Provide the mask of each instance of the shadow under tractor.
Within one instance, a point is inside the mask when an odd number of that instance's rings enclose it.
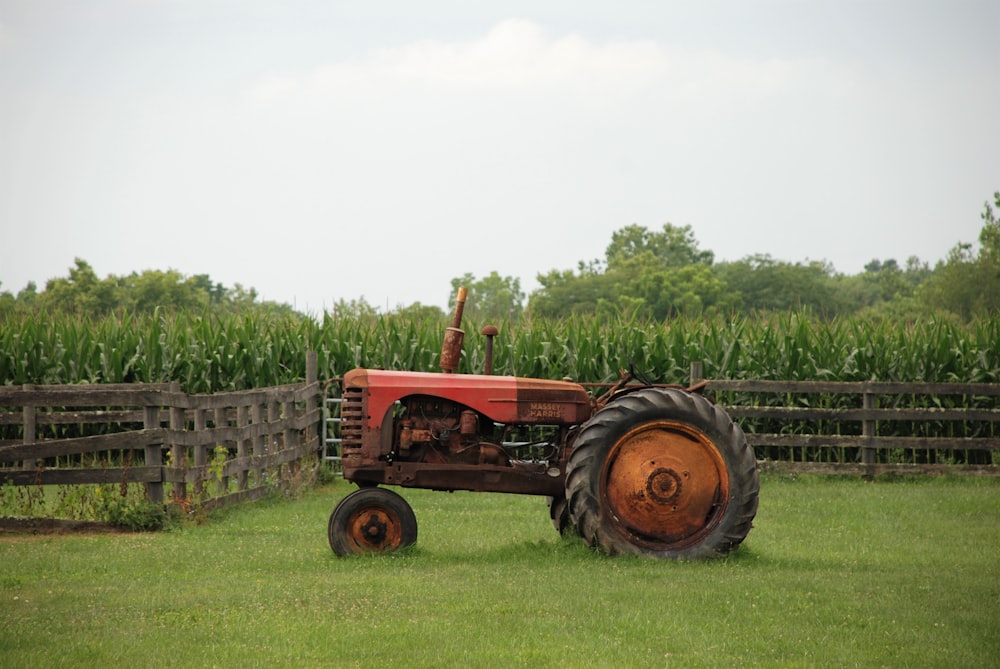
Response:
[[[328,523],[329,545],[338,556],[403,549],[417,541],[417,524],[413,509],[399,494],[382,486],[510,493],[547,496],[552,523],[558,532],[575,532],[589,545],[611,554],[626,553],[664,559],[699,559],[726,555],[747,537],[758,506],[759,480],[754,455],[743,433],[728,414],[700,394],[705,382],[689,388],[648,384],[632,370],[600,397],[592,398],[580,383],[492,375],[492,345],[497,329],[487,325],[484,374],[456,374],[464,336],[461,326],[466,290],[458,291],[452,326],[446,328],[439,373],[355,369],[344,375],[341,411],[342,464],[344,478],[360,486],[337,503]]]

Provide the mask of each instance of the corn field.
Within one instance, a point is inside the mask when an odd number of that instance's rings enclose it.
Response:
[[[960,324],[945,320],[904,324],[846,318],[827,321],[787,314],[764,318],[738,317],[726,320],[676,320],[666,324],[622,319],[575,318],[559,321],[523,321],[515,327],[501,322],[494,355],[494,373],[543,378],[570,378],[583,382],[611,382],[631,362],[654,382],[686,382],[691,362],[703,362],[705,378],[845,381],[1000,382],[1000,318]],[[0,324],[0,382],[8,385],[151,382],[178,381],[185,392],[202,393],[286,384],[304,380],[306,350],[318,351],[321,379],[339,377],[353,367],[436,371],[445,322],[418,322],[394,315],[357,319],[243,316],[220,317],[157,313],[126,318],[111,317],[95,321],[43,314],[18,315]],[[461,372],[481,372],[486,349],[479,324],[467,322]]]

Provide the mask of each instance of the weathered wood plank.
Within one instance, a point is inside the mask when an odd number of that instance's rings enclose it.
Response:
[[[842,408],[767,406],[721,405],[733,418],[765,418],[781,420],[823,420],[857,422],[868,420],[886,421],[890,420],[933,421],[965,421],[1000,422],[1000,409],[958,408],[874,408],[870,409],[856,408]]]
[[[191,409],[197,408],[206,409],[226,408],[256,404],[265,404],[271,401],[290,402],[304,402],[310,395],[314,395],[319,392],[319,383],[306,384],[298,383],[259,389],[208,394],[188,395],[178,406]]]
[[[0,403],[12,396],[17,396],[25,387],[33,390],[43,392],[58,391],[70,389],[85,392],[91,391],[95,392],[106,391],[118,392],[122,391],[163,392],[169,391],[172,383],[106,383],[94,384],[81,383],[77,384],[50,384],[0,385]]]
[[[930,383],[908,382],[836,382],[814,381],[750,380],[734,380],[712,379],[708,387],[709,392],[727,391],[776,393],[855,394],[872,393],[878,395],[950,395],[993,396],[1000,395],[1000,384],[974,383]]]
[[[98,468],[53,468],[37,470],[15,470],[7,471],[0,468],[0,483],[10,481],[15,485],[68,485],[91,484],[150,483],[162,481],[162,468],[158,466],[138,466],[125,468],[118,467]]]
[[[1000,465],[962,465],[940,464],[881,464],[865,465],[861,463],[819,463],[778,461],[758,461],[758,469],[763,472],[773,472],[785,474],[815,473],[820,474],[837,474],[867,476],[898,475],[945,475],[995,477],[1000,476]]]
[[[752,446],[805,447],[846,447],[888,449],[968,450],[972,449],[995,450],[1000,449],[1000,437],[992,438],[910,437],[868,437],[860,435],[789,434],[746,433],[747,442]]]
[[[111,450],[144,449],[151,445],[163,445],[166,431],[162,429],[140,430],[110,434],[48,441],[5,447],[0,450],[0,462],[11,462],[23,460],[30,460]]]
[[[6,386],[0,386],[0,405],[9,406],[23,406],[27,405],[65,407],[118,407],[171,406],[170,398],[180,394],[159,390],[130,389],[126,387],[108,388],[102,385],[81,386],[35,386],[30,388]]]
[[[41,425],[86,423],[91,424],[116,423],[143,423],[143,409],[134,409],[132,410],[105,410],[83,411],[36,411],[36,424]],[[0,425],[22,424],[22,418],[21,414],[16,415],[8,412],[0,412]]]
[[[119,407],[170,406],[188,409],[211,409],[259,403],[265,404],[270,401],[303,403],[321,391],[320,385],[317,381],[309,383],[298,383],[266,388],[208,394],[185,394],[176,389],[173,384],[92,384],[13,386],[0,386],[0,406],[20,407],[25,405],[86,407],[91,406]]]

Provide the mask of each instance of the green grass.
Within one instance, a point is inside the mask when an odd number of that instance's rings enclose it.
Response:
[[[1000,481],[952,478],[869,482],[844,478],[764,476],[757,525],[739,552],[725,560],[707,563],[673,563],[601,556],[573,540],[556,537],[541,498],[403,490],[421,522],[417,546],[402,555],[336,559],[326,545],[326,520],[335,500],[353,488],[343,483],[316,490],[295,501],[271,500],[226,511],[207,522],[157,534],[19,537],[0,540],[0,667],[321,667],[697,667],[736,666],[793,667],[988,667],[1000,658]]]

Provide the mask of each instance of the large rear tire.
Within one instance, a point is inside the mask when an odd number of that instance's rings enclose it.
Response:
[[[572,525],[569,514],[567,500],[563,495],[558,497],[548,497],[547,501],[549,508],[550,519],[557,532],[562,535],[569,531],[575,533],[575,529]]]
[[[566,487],[570,518],[584,541],[611,554],[630,553],[665,559],[697,559],[723,556],[738,546],[748,534],[758,505],[759,479],[755,459],[742,431],[724,411],[702,397],[679,389],[643,388],[612,401],[581,428],[568,463]]]
[[[395,551],[414,544],[417,538],[417,522],[411,507],[399,494],[383,488],[365,487],[350,493],[338,503],[331,515],[328,526],[328,537],[331,548],[339,557],[365,553]]]

